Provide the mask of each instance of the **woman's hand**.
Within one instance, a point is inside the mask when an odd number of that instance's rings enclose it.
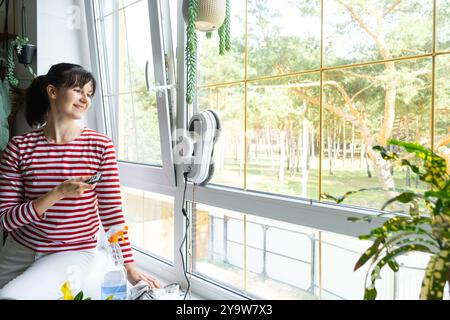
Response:
[[[139,271],[134,265],[135,264],[126,264],[125,267],[127,271],[128,280],[133,286],[137,284],[138,282],[142,280],[146,282],[150,287],[151,288],[160,288],[161,286],[156,279],[153,278]]]
[[[85,191],[94,189],[97,184],[90,185],[83,182],[90,178],[89,176],[82,176],[84,177],[79,177],[67,180],[62,183],[56,187],[55,187],[54,191],[60,199],[67,197],[78,197],[84,194]]]

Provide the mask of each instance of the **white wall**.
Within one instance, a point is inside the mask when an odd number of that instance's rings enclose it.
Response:
[[[79,64],[86,68],[87,70],[91,70],[91,65],[89,51],[90,45],[87,39],[87,33],[84,0],[25,0],[27,7],[28,24],[27,29],[31,43],[37,43],[37,50],[35,72],[39,75],[46,74],[52,65],[57,63],[64,62]],[[79,124],[95,129],[97,128],[94,108],[100,108],[99,103],[100,99],[95,99],[86,117]],[[30,130],[24,118],[23,111],[18,114],[14,130],[15,134],[21,134]],[[16,9],[16,25],[19,24],[16,30],[20,30],[20,7]]]

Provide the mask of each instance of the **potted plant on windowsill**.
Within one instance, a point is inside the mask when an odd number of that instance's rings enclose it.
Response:
[[[389,266],[396,273],[399,269],[399,265],[395,259],[400,256],[412,252],[421,252],[428,255],[429,259],[423,279],[420,295],[420,299],[433,300],[443,299],[445,283],[450,281],[450,181],[445,159],[419,144],[409,143],[392,140],[388,144],[402,147],[408,152],[414,154],[421,161],[421,165],[416,165],[405,159],[400,159],[397,153],[387,151],[384,147],[378,146],[372,148],[380,153],[384,160],[399,161],[401,165],[409,167],[419,178],[429,186],[428,191],[421,193],[407,190],[390,199],[382,206],[381,211],[395,203],[409,205],[409,214],[401,214],[383,212],[378,216],[387,215],[391,216],[383,225],[372,229],[368,235],[359,236],[364,240],[374,240],[373,244],[364,252],[355,265],[355,271],[370,261],[370,265],[367,272],[364,299],[372,300],[377,297],[376,280],[380,278],[380,272],[385,266]],[[322,198],[331,199],[339,203],[352,194],[371,189],[363,189],[348,192],[343,196],[337,198],[328,194],[321,194]],[[371,222],[373,217],[368,215],[362,218],[348,218],[353,222],[364,221]]]
[[[226,51],[230,51],[231,47],[230,24],[231,20],[230,13],[230,0],[184,0],[183,5],[183,11],[186,22],[186,40],[185,57],[187,73],[186,100],[187,104],[192,104],[197,84],[197,31],[207,32],[207,37],[211,37],[211,32],[217,30],[219,35],[219,54],[224,55]]]

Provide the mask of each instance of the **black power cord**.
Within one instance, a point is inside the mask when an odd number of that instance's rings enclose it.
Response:
[[[186,208],[185,209],[186,204],[185,200],[187,185],[187,180],[188,172],[184,172],[183,174],[184,178],[184,188],[182,206],[182,213],[186,220],[184,236],[180,248],[179,246],[179,251],[181,256],[183,268],[184,275],[187,282],[187,288],[183,299],[186,300],[187,295],[190,289],[190,281],[188,276],[187,273],[185,262],[183,257],[183,253],[182,249],[187,240],[187,234],[189,229],[190,223]],[[187,258],[186,261],[187,263]]]

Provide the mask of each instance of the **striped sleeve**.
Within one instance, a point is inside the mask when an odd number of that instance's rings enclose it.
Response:
[[[19,165],[20,157],[20,150],[17,141],[13,138],[8,144],[2,155],[0,163],[0,226],[5,230],[9,232],[31,223],[42,220],[41,216],[36,211],[33,205],[32,201],[25,202],[23,180]]]
[[[108,232],[111,227],[125,225],[125,219],[122,210],[122,204],[118,166],[116,158],[114,146],[112,140],[109,139],[106,145],[101,159],[100,170],[102,177],[101,181],[97,184],[96,189],[98,201],[99,215],[105,232]],[[134,262],[131,247],[128,236],[126,232],[124,239],[119,241],[125,264]]]

